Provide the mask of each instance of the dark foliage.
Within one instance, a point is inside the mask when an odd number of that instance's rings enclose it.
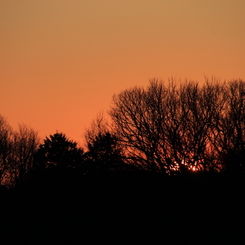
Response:
[[[53,135],[51,135],[45,139],[43,144],[41,144],[37,152],[35,159],[39,168],[77,168],[82,164],[83,156],[83,151],[82,149],[77,147],[77,143],[70,140],[63,134],[61,133],[56,133]]]
[[[96,174],[100,174],[113,171],[118,171],[123,170],[128,166],[124,162],[124,157],[122,148],[120,146],[118,138],[114,135],[108,131],[104,132],[100,132],[96,135],[90,136],[89,141],[88,139],[87,146],[88,150],[85,154],[85,158],[90,167],[89,168],[90,173]]]

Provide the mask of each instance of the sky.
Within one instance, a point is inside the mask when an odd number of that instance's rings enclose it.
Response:
[[[118,94],[123,90],[137,85],[146,86],[151,78],[166,80],[170,78],[185,79],[203,82],[205,77],[215,77],[222,80],[245,78],[245,0],[239,0],[123,0],[15,0],[0,0],[0,112],[15,129],[21,122],[38,131],[41,139],[57,131],[65,133],[67,137],[82,144],[85,130],[102,110],[105,114],[110,108],[113,94]]]

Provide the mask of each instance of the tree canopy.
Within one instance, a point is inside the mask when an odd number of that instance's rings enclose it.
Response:
[[[139,167],[150,171],[163,172],[170,174],[175,173],[184,169],[206,171],[224,171],[228,168],[238,168],[244,170],[243,154],[245,145],[245,82],[240,80],[220,83],[214,79],[202,85],[196,82],[187,81],[182,83],[171,80],[166,83],[156,80],[151,80],[147,88],[137,87],[127,89],[116,95],[114,95],[111,109],[109,113],[113,122],[115,133],[120,139],[120,143],[125,147],[128,159],[131,159],[131,163]],[[236,163],[231,163],[230,158],[235,159],[233,153],[236,157]]]
[[[36,159],[39,165],[40,166],[46,168],[58,167],[59,168],[74,168],[78,167],[81,163],[82,161],[83,149],[78,147],[77,148],[77,143],[73,141],[68,139],[64,134],[60,133],[56,133],[52,135],[51,135],[45,139],[43,144],[40,145],[36,155]]]

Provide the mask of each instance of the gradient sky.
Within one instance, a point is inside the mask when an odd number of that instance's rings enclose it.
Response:
[[[0,0],[0,114],[6,117],[8,121],[13,127],[17,127],[18,123],[24,123],[38,131],[41,139],[57,131],[65,133],[71,139],[82,142],[84,131],[100,111],[108,111],[113,94],[135,85],[146,85],[150,79],[154,77],[166,80],[170,77],[203,81],[205,76],[215,76],[220,79],[245,78],[245,0],[237,0],[109,0]]]

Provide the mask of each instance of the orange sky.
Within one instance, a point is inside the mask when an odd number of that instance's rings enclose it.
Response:
[[[186,78],[203,81],[205,76],[215,76],[220,79],[245,78],[245,0],[151,0],[48,0],[0,0],[0,114],[6,117],[9,123],[14,127],[22,122],[39,131],[40,138],[54,133],[58,130],[74,140],[81,142],[85,127],[89,127],[92,120],[101,110],[108,111],[113,94],[135,85],[147,85],[149,78],[157,77],[165,80],[171,77]]]

